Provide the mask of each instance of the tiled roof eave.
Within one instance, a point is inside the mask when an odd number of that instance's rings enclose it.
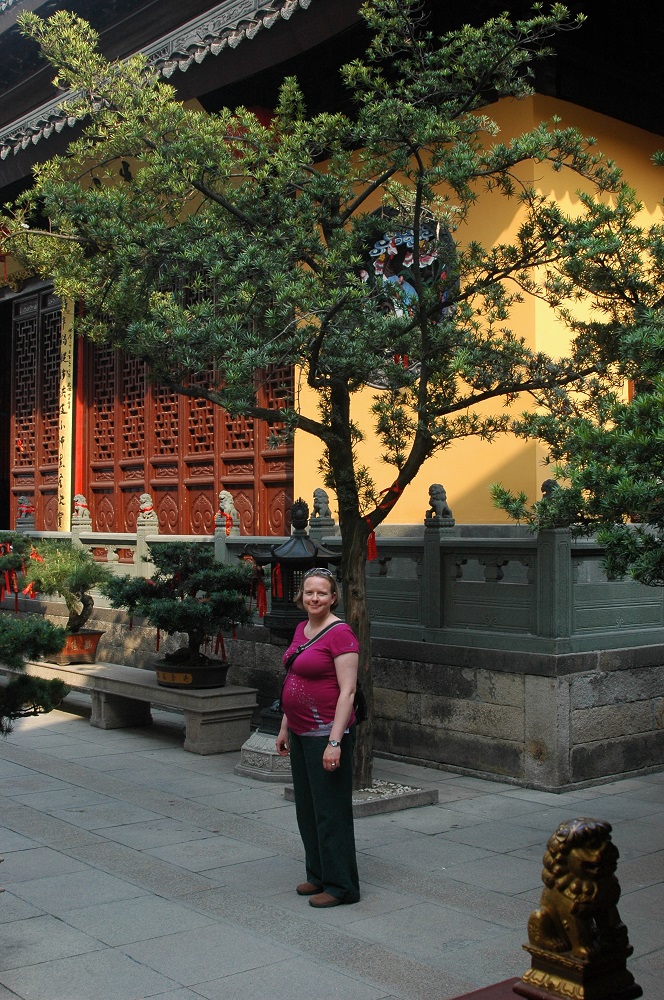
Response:
[[[195,63],[200,63],[209,55],[217,56],[227,47],[234,49],[245,39],[253,39],[260,30],[270,28],[281,19],[288,20],[300,8],[307,9],[313,0],[225,0],[204,14],[141,50],[164,77],[169,78],[177,71],[185,72]],[[77,123],[78,117],[67,114],[66,103],[74,98],[65,94],[43,105],[38,109],[5,127],[0,133],[0,158],[4,161],[10,154],[17,155],[27,148]]]

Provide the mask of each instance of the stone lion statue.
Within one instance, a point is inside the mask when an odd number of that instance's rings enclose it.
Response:
[[[312,518],[320,517],[331,518],[331,511],[329,503],[329,495],[323,488],[316,488],[313,493],[313,509]]]
[[[432,484],[429,488],[429,502],[430,506],[426,515],[427,519],[437,518],[452,518],[453,516],[447,500],[446,489],[440,484]]]
[[[556,953],[570,953],[573,958],[584,960],[606,953],[625,952],[628,947],[627,929],[621,920],[617,909],[620,887],[615,874],[619,853],[611,839],[611,825],[606,821],[583,818],[562,822],[548,841],[542,875],[544,887],[539,908],[531,914],[528,924],[529,943],[533,947]]]
[[[235,506],[233,497],[229,490],[222,489],[219,493],[218,500],[218,504],[220,512],[225,515],[230,515],[233,517],[238,517],[238,512]]]
[[[73,499],[74,512],[73,515],[75,518],[87,520],[91,519],[91,517],[86,498],[83,494],[76,494]]]
[[[21,495],[18,499],[18,519],[34,518],[35,509],[31,498],[25,495]]]
[[[146,521],[157,520],[157,515],[154,510],[152,495],[144,493],[139,496],[139,517]]]
[[[541,487],[541,492],[544,499],[551,500],[554,494],[559,488],[559,484],[556,479],[549,478],[542,482]]]

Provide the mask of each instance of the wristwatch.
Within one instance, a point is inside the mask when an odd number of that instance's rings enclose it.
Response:
[[[327,745],[336,748],[340,747],[341,745],[340,741],[334,740],[329,740]]]

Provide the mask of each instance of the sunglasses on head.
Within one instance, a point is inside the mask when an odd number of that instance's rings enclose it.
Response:
[[[303,579],[306,579],[312,576],[324,576],[329,578],[334,579],[335,576],[333,572],[326,568],[322,568],[313,568],[309,570],[304,573]]]

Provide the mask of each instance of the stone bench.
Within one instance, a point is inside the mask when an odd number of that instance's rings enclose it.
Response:
[[[110,663],[83,664],[59,666],[33,661],[26,664],[25,673],[48,680],[58,677],[71,688],[91,694],[92,706],[91,725],[103,729],[109,729],[144,726],[152,723],[151,706],[182,711],[185,722],[184,750],[203,755],[238,750],[249,737],[252,714],[257,705],[255,688],[230,685],[219,688],[193,690],[159,687],[154,671]],[[15,677],[16,672],[0,664],[0,672]]]

